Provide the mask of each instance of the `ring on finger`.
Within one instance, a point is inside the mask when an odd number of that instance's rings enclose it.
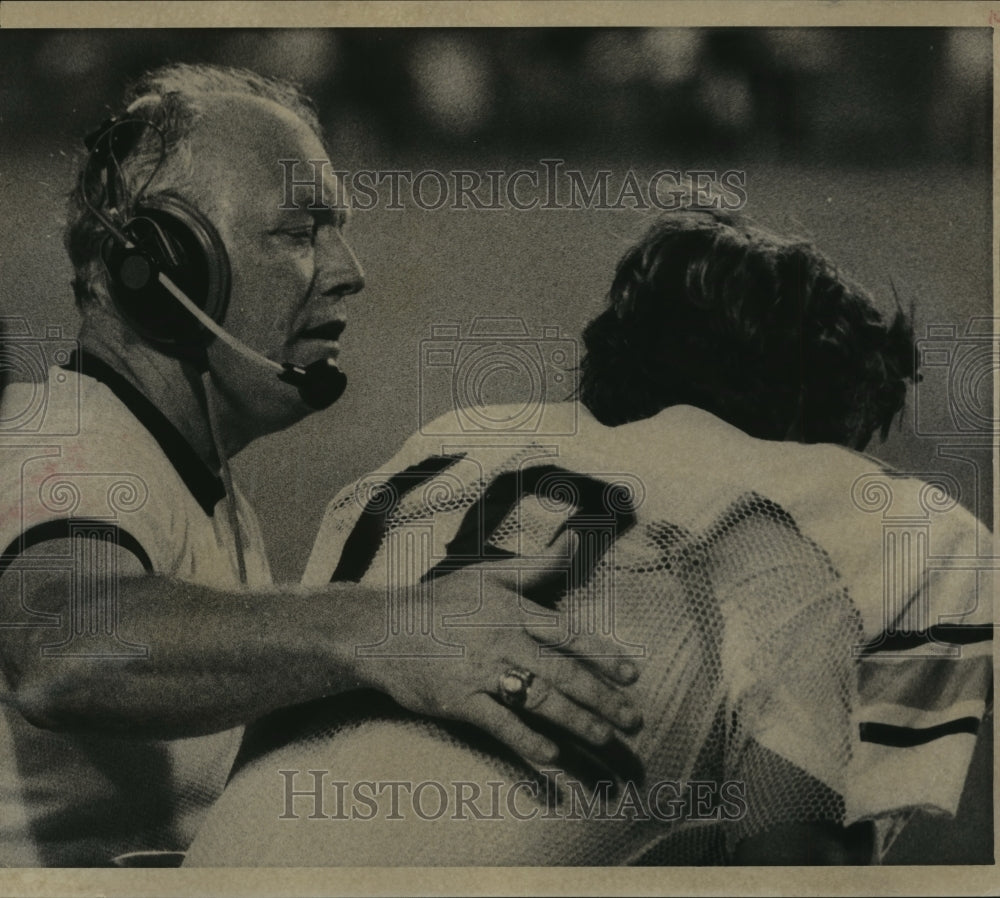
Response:
[[[510,667],[502,673],[499,679],[499,694],[501,699],[508,707],[521,708],[526,704],[530,687],[535,678],[535,674],[523,668],[515,667]]]

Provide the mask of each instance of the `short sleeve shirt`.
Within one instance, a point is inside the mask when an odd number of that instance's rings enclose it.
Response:
[[[9,383],[0,404],[0,566],[7,595],[22,596],[3,603],[1,625],[7,628],[49,628],[53,637],[41,649],[56,665],[61,657],[90,657],[95,663],[120,665],[123,678],[138,668],[156,647],[135,645],[119,637],[113,584],[116,547],[128,549],[149,572],[220,589],[240,587],[235,542],[222,481],[206,466],[167,418],[121,375],[96,358],[81,353],[64,368],[51,368],[47,383]],[[171,741],[118,739],[47,731],[29,724],[9,702],[0,706],[0,864],[15,866],[88,866],[109,864],[119,854],[142,850],[183,850],[192,837],[203,812],[221,792],[240,738],[240,730]],[[249,588],[265,588],[271,581],[258,524],[250,507],[237,492],[235,500]],[[27,601],[36,572],[65,577],[67,604],[63,613],[52,615],[31,608]],[[12,563],[31,547],[34,551],[13,568]]]

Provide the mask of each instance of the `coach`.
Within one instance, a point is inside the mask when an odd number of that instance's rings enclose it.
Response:
[[[346,212],[306,202],[287,208],[280,160],[326,160],[317,118],[308,100],[286,84],[243,71],[179,64],[145,75],[128,91],[124,112],[91,135],[78,188],[71,199],[67,238],[82,321],[78,352],[49,372],[45,434],[32,441],[7,440],[0,455],[0,601],[0,651],[7,688],[0,718],[0,863],[7,865],[103,865],[131,852],[183,849],[225,781],[243,724],[279,707],[362,687],[381,689],[410,710],[474,723],[537,764],[553,762],[559,747],[526,722],[499,684],[527,668],[534,672],[527,710],[574,738],[600,744],[640,722],[622,688],[637,676],[631,664],[538,658],[538,643],[526,624],[462,638],[466,658],[363,658],[354,647],[378,642],[385,628],[385,595],[348,583],[311,591],[273,587],[255,515],[229,480],[227,460],[253,440],[288,427],[334,400],[342,387],[334,364],[344,323],[342,299],[363,289],[363,272],[345,238]],[[484,598],[513,621],[524,621],[527,603],[497,574],[484,574]],[[444,579],[434,591],[435,612],[469,608],[470,596]],[[32,385],[9,384],[3,400],[17,406]]]

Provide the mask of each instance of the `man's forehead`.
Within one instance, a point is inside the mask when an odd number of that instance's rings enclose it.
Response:
[[[214,180],[228,174],[240,178],[254,178],[258,184],[282,181],[281,159],[326,160],[326,152],[318,137],[308,124],[292,111],[269,99],[241,94],[219,94],[206,99],[202,114],[191,135],[191,147],[196,169],[201,169]]]

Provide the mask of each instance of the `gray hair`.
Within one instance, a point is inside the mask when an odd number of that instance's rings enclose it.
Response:
[[[129,196],[134,197],[155,176],[158,190],[180,192],[190,188],[191,164],[189,137],[205,111],[207,100],[220,94],[237,94],[268,99],[287,109],[308,125],[323,143],[324,139],[314,104],[294,85],[279,79],[263,76],[249,70],[202,64],[172,64],[145,73],[128,86],[124,98],[124,118],[142,120],[156,126],[163,138],[163,150],[156,130],[148,127],[118,163]],[[109,234],[105,226],[84,201],[84,191],[92,204],[105,216],[109,215],[110,207],[108,192],[100,182],[99,166],[89,164],[89,154],[69,199],[64,242],[74,269],[73,288],[78,308],[84,312],[95,306],[109,307],[110,303],[106,270],[101,257],[101,249]]]

